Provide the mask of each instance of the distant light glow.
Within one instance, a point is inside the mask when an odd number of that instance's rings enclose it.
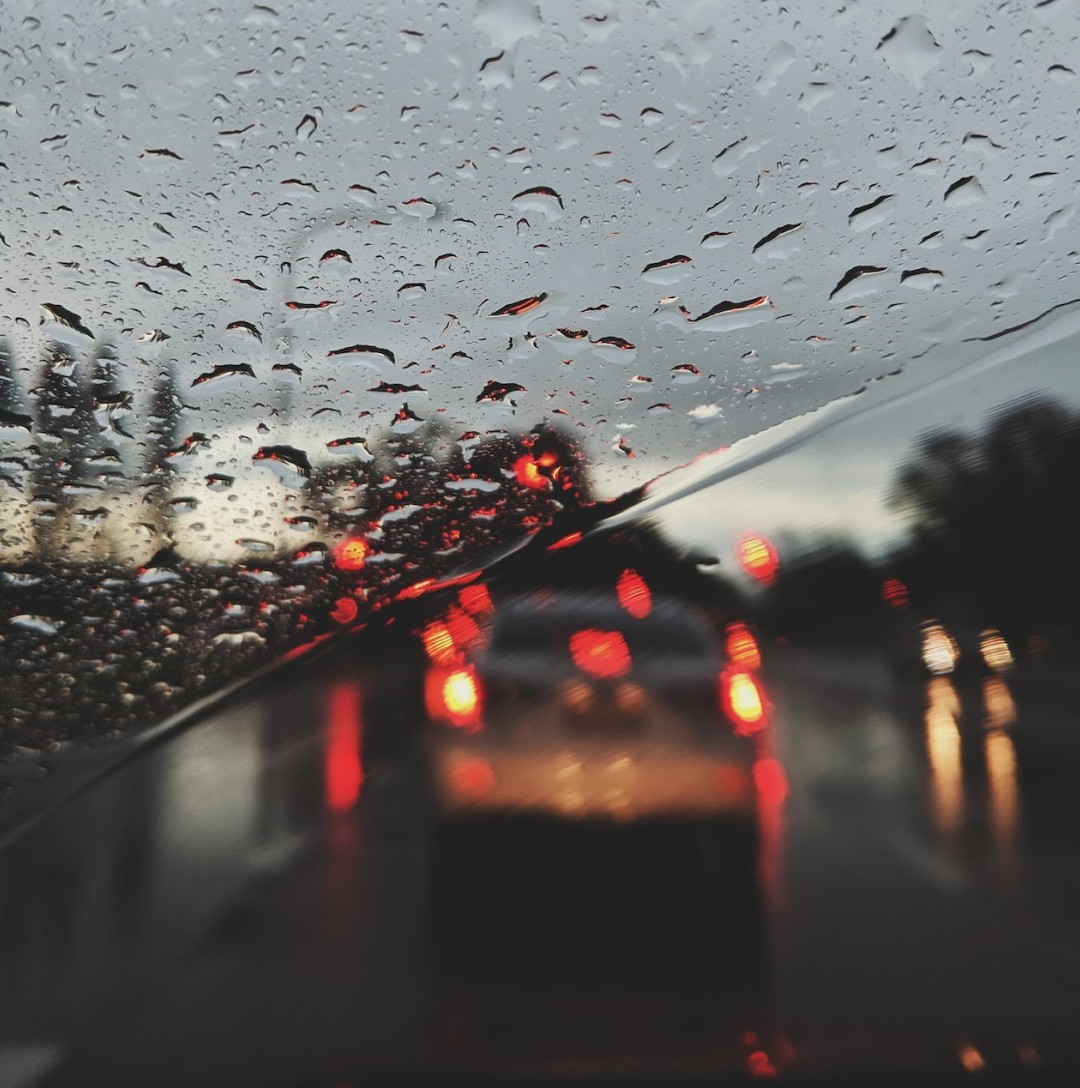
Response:
[[[495,775],[491,763],[480,757],[472,757],[455,764],[449,772],[449,782],[455,793],[463,799],[478,799],[492,792],[495,786]]]
[[[955,670],[959,657],[959,648],[950,634],[938,623],[929,623],[923,628],[922,649],[922,659],[928,671],[937,676],[947,675]]]
[[[964,814],[964,789],[961,756],[961,740],[958,722],[961,707],[959,697],[950,679],[939,675],[928,682],[925,717],[927,753],[930,769],[931,802],[935,824],[944,835],[952,835],[962,826]]]
[[[586,629],[572,633],[569,640],[569,647],[574,663],[581,671],[600,678],[613,678],[626,675],[631,669],[631,655],[623,635],[617,631],[605,631],[594,629]]]
[[[334,562],[339,570],[348,571],[357,571],[363,568],[369,552],[369,547],[363,539],[355,537],[342,541],[334,550]]]
[[[999,630],[987,629],[980,633],[980,653],[987,666],[995,671],[1003,671],[1011,667],[1014,663],[1013,655],[1005,639]]]
[[[473,614],[485,614],[493,611],[493,606],[487,586],[482,583],[476,583],[462,588],[459,593],[459,600],[463,608]]]
[[[438,622],[433,622],[424,629],[421,638],[426,653],[430,660],[438,664],[448,664],[456,657],[457,649],[452,633],[444,623]]]
[[[728,660],[743,669],[755,670],[761,667],[761,660],[758,642],[745,623],[736,622],[729,625],[726,630],[725,649]]]
[[[901,608],[906,606],[910,600],[907,588],[901,580],[895,578],[891,578],[884,581],[882,588],[882,598],[890,607]]]
[[[476,732],[482,729],[482,686],[473,666],[448,667],[442,666],[431,666],[425,678],[425,703],[429,716],[436,721],[444,721],[467,732]]]
[[[475,676],[470,669],[459,669],[450,673],[443,683],[443,699],[446,709],[452,720],[471,718],[475,715],[479,705],[479,693]]]
[[[555,551],[574,546],[582,540],[583,535],[579,530],[566,535],[547,547],[547,551]]]
[[[774,809],[780,806],[787,798],[789,791],[788,779],[783,766],[776,758],[771,756],[758,759],[753,766],[753,778],[761,801],[767,808]]]
[[[327,742],[324,757],[325,796],[328,809],[341,814],[351,809],[359,798],[363,781],[363,772],[361,754],[362,730],[362,707],[360,686],[352,681],[335,685],[330,691],[327,710]]]
[[[721,675],[721,692],[723,709],[736,726],[736,731],[743,735],[748,735],[761,729],[765,723],[765,701],[761,690],[755,678],[748,672],[737,670],[729,670]]]
[[[966,1070],[971,1073],[981,1072],[986,1066],[986,1061],[976,1047],[967,1043],[959,1048],[958,1056],[961,1063]]]
[[[529,454],[524,454],[513,463],[513,472],[518,483],[528,488],[536,490],[543,490],[550,487],[550,480],[540,472],[540,463]]]
[[[637,571],[628,568],[620,575],[616,588],[619,601],[622,607],[632,616],[639,619],[644,618],[650,614],[652,607],[652,596],[648,585],[643,577]]]
[[[737,553],[740,564],[746,572],[762,585],[771,585],[775,580],[779,563],[777,551],[771,541],[761,535],[744,535],[737,543]]]
[[[347,596],[343,596],[337,599],[335,607],[330,614],[332,619],[336,622],[343,625],[352,622],[356,617],[358,613],[358,606],[355,598]]]

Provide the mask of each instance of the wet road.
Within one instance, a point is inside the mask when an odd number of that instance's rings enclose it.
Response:
[[[342,642],[140,755],[0,853],[1,1084],[332,1084],[364,1071],[463,1072],[746,1072],[1040,1071],[1077,1065],[1069,1047],[1080,1019],[1080,882],[1075,777],[1080,765],[1063,692],[998,678],[955,684],[948,678],[901,680],[874,654],[774,652],[765,675],[774,706],[771,743],[788,776],[762,799],[764,936],[744,887],[711,897],[686,876],[697,846],[622,833],[599,842],[532,832],[475,847],[462,863],[452,900],[433,893],[429,827],[419,762],[394,741],[417,721],[417,675],[361,638]]]

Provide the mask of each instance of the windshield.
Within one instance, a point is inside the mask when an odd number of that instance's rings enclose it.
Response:
[[[1072,804],[1059,784],[1077,765],[1068,735],[1080,587],[1071,542],[1080,414],[1078,377],[1076,4],[846,0],[828,5],[474,0],[349,9],[321,0],[297,6],[0,1],[0,815],[9,890],[0,914],[0,961],[21,975],[10,1002],[17,1045],[0,1044],[0,1081],[68,1075],[102,988],[105,943],[77,941],[59,898],[91,895],[74,859],[85,854],[104,888],[84,925],[143,933],[119,958],[123,1001],[141,977],[199,990],[175,962],[205,941],[243,959],[240,1005],[273,942],[264,934],[244,953],[224,921],[265,864],[317,918],[310,850],[375,881],[398,841],[372,813],[385,803],[426,843],[399,854],[404,881],[379,908],[395,918],[417,910],[443,841],[444,800],[579,823],[690,822],[753,817],[764,855],[769,967],[746,967],[771,995],[741,1006],[730,977],[715,990],[675,971],[671,1022],[636,1042],[586,1017],[576,1045],[556,1010],[558,984],[509,970],[483,986],[458,968],[403,971],[386,1053],[366,1035],[330,1073],[411,1068],[410,1047],[435,1071],[646,1067],[830,1073],[855,1061],[838,1040],[852,1032],[879,1073],[908,1067],[899,1035],[911,1028],[913,1067],[1034,1069],[1076,1017],[1073,970]],[[446,728],[467,747],[488,710],[533,720],[468,671],[494,630],[487,655],[637,627],[656,660],[709,658],[696,672],[750,756],[686,754],[686,764],[585,766],[573,752],[536,782],[467,754],[445,768],[427,754],[425,729]],[[981,1006],[976,961],[1001,953],[1004,937],[979,931],[970,963],[949,960],[949,938],[970,920],[944,888],[1016,910],[1019,956]],[[268,1013],[174,1075],[263,1082],[276,1054]],[[876,992],[856,960],[877,939],[850,921],[864,907],[900,928],[899,946],[947,996],[941,1009],[892,962]],[[517,1009],[538,1028],[500,1044],[479,1027],[515,980],[538,994]],[[608,882],[676,879],[662,866],[699,833],[648,844]],[[440,1028],[462,993],[462,1045],[432,1041],[419,1011],[432,985]],[[593,1008],[634,1019],[610,994],[616,954],[585,971]],[[340,925],[328,946],[374,954],[385,918]],[[738,1006],[708,1046],[688,1028],[714,1000]],[[172,1045],[153,1033],[136,1075],[161,1077]],[[95,1059],[108,1080],[123,1066],[116,1019]],[[58,1024],[49,1024],[40,995],[79,976]],[[516,830],[485,844],[488,876],[518,851]],[[572,990],[583,939],[570,925],[560,977]],[[316,977],[320,953],[306,946],[279,978]],[[333,837],[346,825],[373,844],[370,867]],[[546,621],[516,603],[540,591],[567,609]],[[991,1022],[1005,1025],[1007,1062],[974,1037]],[[186,901],[165,870],[206,891],[201,914]],[[853,925],[851,963],[813,950],[840,942]],[[647,682],[617,713],[651,714]],[[666,984],[639,982],[640,1010],[654,1008]],[[36,870],[36,855],[66,858],[59,878]],[[912,864],[888,885],[890,848]],[[830,971],[851,1000],[825,999]]]

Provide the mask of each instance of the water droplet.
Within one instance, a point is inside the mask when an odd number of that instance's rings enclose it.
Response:
[[[647,264],[642,270],[641,276],[649,282],[664,286],[676,283],[683,279],[690,270],[692,259],[684,254],[678,254]]]
[[[930,30],[926,18],[915,15],[903,17],[881,40],[876,47],[891,70],[907,79],[918,88],[922,87],[926,78],[938,66],[940,59],[940,47]]]
[[[488,401],[501,402],[511,393],[526,391],[522,385],[514,383],[504,383],[493,380],[489,380],[482,391],[476,398],[476,402]]]
[[[852,285],[857,285],[856,289],[849,291],[847,297],[853,297],[858,294],[865,293],[871,293],[877,288],[871,287],[867,290],[866,283],[868,277],[874,277],[886,271],[885,267],[864,265],[853,267],[846,272],[830,293],[829,300],[833,299]]]
[[[945,277],[942,271],[926,268],[902,271],[900,279],[902,284],[926,290],[934,288]]]
[[[771,300],[765,295],[739,302],[724,300],[696,317],[689,317],[688,321],[696,328],[705,331],[728,331],[747,327],[770,320],[773,316]]]
[[[356,354],[371,354],[381,356],[392,364],[397,363],[394,353],[389,349],[372,345],[360,344],[355,344],[349,346],[331,350],[327,352],[328,357]]]
[[[261,341],[262,337],[256,326],[249,322],[241,320],[237,320],[229,323],[227,326],[227,331],[240,331]]]
[[[564,206],[561,196],[551,187],[540,185],[518,193],[511,199],[514,206],[523,211],[539,211],[546,219],[555,220],[560,218]]]
[[[82,318],[76,313],[57,303],[43,303],[42,307],[48,312],[52,319],[64,327],[72,330],[93,340],[94,334],[84,323]]]
[[[401,203],[401,211],[408,216],[421,220],[428,220],[434,217],[437,211],[437,207],[435,203],[425,197],[416,197]]]
[[[305,451],[290,446],[282,445],[260,447],[252,456],[252,461],[267,463],[268,467],[274,468],[281,467],[306,479],[311,475],[312,467]],[[280,477],[287,481],[287,475]]]
[[[956,206],[965,206],[985,201],[986,194],[977,177],[970,175],[962,178],[948,186],[944,196],[944,203]]]
[[[888,218],[892,203],[895,199],[894,194],[884,194],[869,202],[855,208],[848,214],[848,223],[855,231],[862,231],[878,225]]]
[[[756,254],[761,253],[766,256],[785,258],[794,254],[800,248],[801,238],[796,237],[802,230],[804,223],[793,223],[778,227],[759,240],[752,248],[752,253]]]
[[[217,379],[231,377],[255,377],[255,373],[251,365],[247,363],[227,363],[225,364],[218,364],[209,371],[202,373],[193,380],[191,384],[193,388]]]
[[[492,312],[491,317],[517,316],[531,311],[541,305],[549,295],[545,292],[538,295],[530,296],[502,306]]]

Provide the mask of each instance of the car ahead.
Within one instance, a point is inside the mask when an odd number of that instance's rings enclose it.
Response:
[[[589,829],[602,834],[628,829],[666,837],[666,843],[696,843],[696,857],[724,877],[753,877],[757,854],[756,737],[766,723],[767,703],[756,672],[756,644],[744,624],[730,626],[723,649],[703,615],[678,599],[658,597],[623,603],[613,595],[545,591],[523,596],[499,606],[477,651],[431,665],[424,692],[429,718],[427,755],[441,842],[460,842],[463,833],[483,825]]]

